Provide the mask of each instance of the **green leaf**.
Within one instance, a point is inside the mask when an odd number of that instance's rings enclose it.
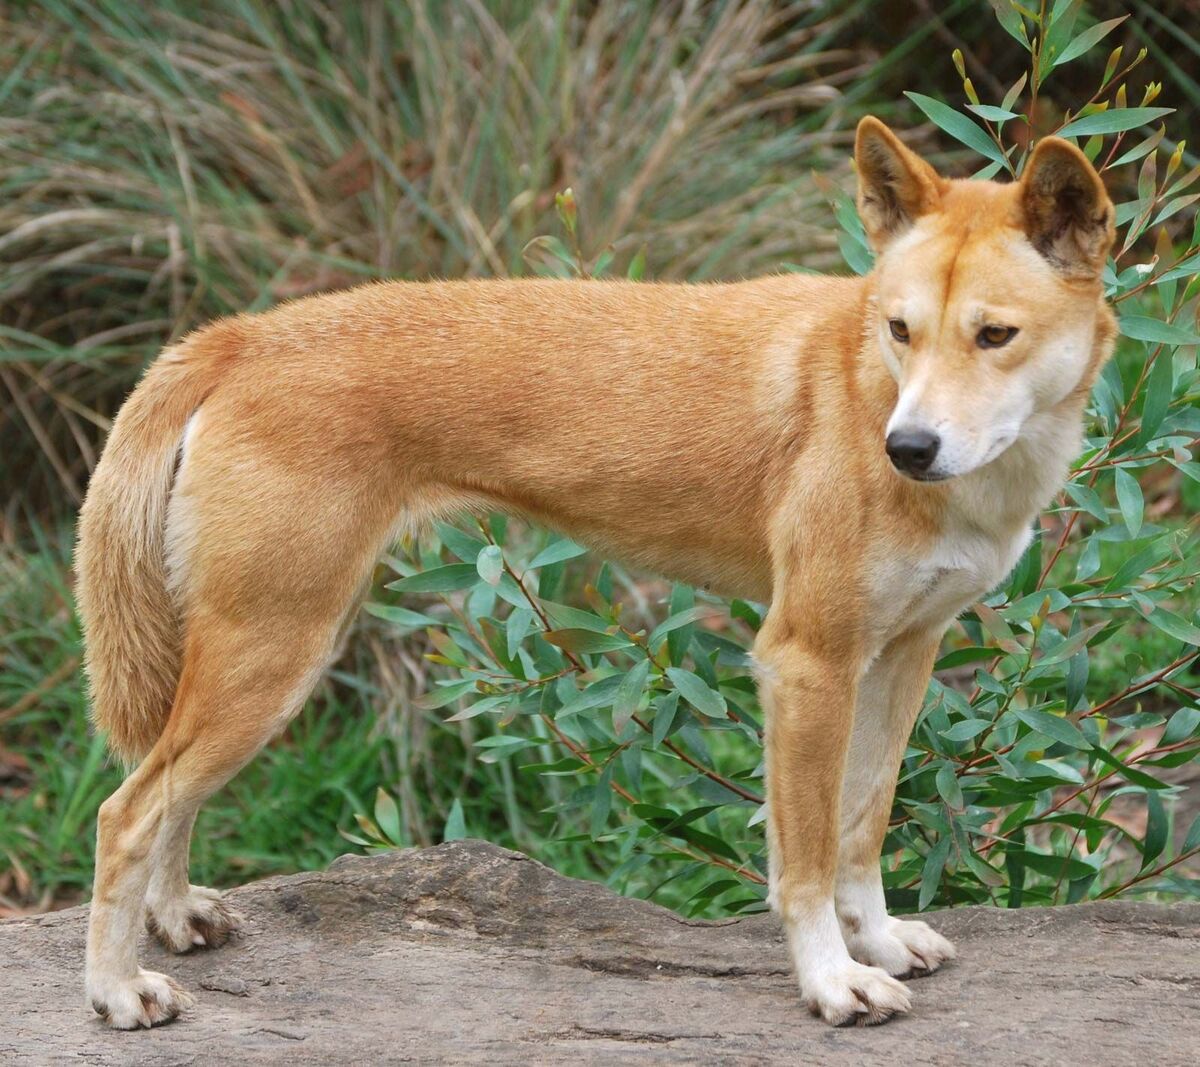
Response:
[[[1009,0],[989,0],[998,21],[1004,30],[1024,47],[1027,51],[1031,49],[1021,13],[1017,9],[1017,5]]]
[[[1141,869],[1145,871],[1163,851],[1168,839],[1168,823],[1164,806],[1161,798],[1157,792],[1148,792],[1146,796],[1147,806],[1147,826],[1142,846],[1142,858]]]
[[[1001,107],[1006,110],[1011,110],[1024,89],[1028,79],[1028,72],[1023,72],[1016,82],[1006,92],[1001,104]]]
[[[1012,712],[1017,718],[1039,734],[1081,750],[1087,750],[1092,747],[1077,726],[1068,720],[1053,714],[1043,709],[1031,708],[1013,708]]]
[[[1156,107],[1136,107],[1130,108],[1110,109],[1073,120],[1057,131],[1057,136],[1068,137],[1076,137],[1097,134],[1108,134],[1126,131],[1141,126],[1172,113],[1175,109]]]
[[[483,763],[495,763],[531,746],[534,743],[526,738],[508,735],[496,735],[487,737],[475,742],[475,748],[486,750],[478,757]]]
[[[935,663],[934,670],[939,671],[971,663],[994,658],[1001,654],[1000,650],[993,648],[976,646],[955,650],[944,656]]]
[[[698,891],[689,899],[688,904],[697,901],[707,901],[730,889],[738,888],[743,884],[734,879],[725,878],[709,883]]]
[[[1191,737],[1200,725],[1200,709],[1188,706],[1184,706],[1177,709],[1170,717],[1160,739],[1160,745],[1172,745]]]
[[[463,722],[476,717],[490,711],[500,710],[510,703],[511,697],[507,694],[498,694],[478,700],[465,708],[446,718],[445,722]]]
[[[727,704],[723,695],[713,689],[696,674],[683,668],[670,667],[666,673],[681,695],[701,713],[713,718],[724,718],[727,712]]]
[[[380,787],[377,790],[374,808],[374,818],[377,825],[387,840],[395,844],[402,844],[401,823],[399,810],[394,798]]]
[[[511,612],[505,626],[506,640],[506,650],[510,660],[515,658],[521,643],[528,634],[534,617],[532,610],[525,608],[516,608]]]
[[[631,260],[626,275],[629,280],[636,281],[641,281],[644,275],[647,257],[647,250],[644,244],[635,254]]]
[[[575,774],[588,769],[588,764],[577,758],[569,756],[551,763],[533,764],[522,765],[521,771],[549,776],[562,776]]]
[[[1107,624],[1102,622],[1083,629],[1077,629],[1069,637],[1050,649],[1044,657],[1039,661],[1041,665],[1046,666],[1062,662],[1071,658],[1085,648],[1089,641],[1104,629]]]
[[[1151,317],[1138,315],[1124,315],[1119,318],[1119,330],[1124,336],[1137,340],[1153,343],[1159,343],[1171,345],[1191,345],[1200,343],[1200,335],[1186,328]]]
[[[836,236],[836,240],[844,260],[854,273],[861,276],[870,273],[874,265],[874,255],[868,247],[845,232],[839,232]]]
[[[1099,551],[1099,541],[1095,538],[1089,538],[1084,542],[1084,547],[1077,562],[1076,577],[1077,581],[1083,581],[1094,576],[1100,570],[1101,562]]]
[[[1108,512],[1099,495],[1090,487],[1078,482],[1071,482],[1066,487],[1066,491],[1075,503],[1101,522],[1107,524],[1109,520]]]
[[[1189,830],[1181,847],[1181,853],[1188,853],[1200,847],[1200,815],[1199,813],[1193,821]]]
[[[498,584],[494,587],[482,585],[478,588],[489,593],[493,591],[497,596],[518,609],[529,609],[532,605],[530,597],[508,572],[503,572],[500,577]]]
[[[989,864],[978,855],[970,850],[963,850],[960,856],[966,865],[980,880],[983,884],[993,888],[999,887],[1005,884],[1004,875]]]
[[[489,544],[479,552],[476,562],[476,567],[479,577],[492,586],[498,585],[503,571],[503,557],[501,549],[497,545]]]
[[[1134,555],[1127,558],[1104,587],[1104,592],[1113,592],[1124,589],[1139,578],[1150,568],[1162,560],[1172,550],[1168,538],[1160,538],[1152,542]]]
[[[556,721],[590,709],[605,706],[614,699],[617,691],[623,680],[622,675],[612,675],[589,685],[583,692],[566,702],[555,714]],[[569,678],[564,680],[569,685],[573,684]]]
[[[642,757],[644,741],[640,740],[626,745],[620,753],[621,766],[632,791],[636,794],[642,791]]]
[[[669,633],[667,644],[669,661],[676,666],[681,664],[691,643],[695,628],[691,624],[673,630]],[[695,606],[694,590],[689,586],[675,582],[672,588],[669,606],[670,615],[674,616]]]
[[[673,614],[653,629],[647,640],[647,646],[652,652],[656,651],[668,634],[699,619],[713,615],[712,607],[701,605]]]
[[[435,524],[435,531],[442,543],[464,562],[469,563],[474,563],[480,551],[486,547],[487,542],[454,526],[440,522]]]
[[[467,835],[464,814],[460,798],[455,798],[453,802],[444,827],[443,836],[443,842],[448,842],[466,839]]]
[[[548,545],[531,560],[527,569],[532,570],[577,557],[586,553],[587,549],[571,540],[563,538],[555,541]]]
[[[650,660],[642,660],[628,672],[618,688],[613,704],[613,733],[619,738],[637,709],[648,681],[651,665]]]
[[[946,730],[940,731],[939,736],[954,743],[970,740],[991,726],[991,721],[984,719],[966,719],[954,724]]]
[[[1200,646],[1200,627],[1160,606],[1156,606],[1147,617],[1149,622],[1162,631],[1190,645]]]
[[[1169,784],[1161,781],[1148,774],[1128,765],[1113,753],[1101,747],[1097,746],[1091,750],[1094,757],[1115,769],[1120,775],[1133,784],[1152,790],[1158,790],[1170,788]]]
[[[1133,147],[1115,159],[1111,165],[1112,169],[1118,168],[1142,158],[1157,149],[1165,134],[1165,126],[1160,126],[1157,130]]]
[[[1000,123],[1021,117],[1018,113],[996,106],[980,104],[967,104],[966,109],[988,121]]]
[[[546,641],[568,652],[586,654],[608,652],[632,647],[633,643],[622,634],[597,633],[587,629],[561,629],[546,631],[542,635]]]
[[[1098,23],[1077,36],[1054,58],[1053,66],[1057,67],[1074,60],[1088,51],[1130,16],[1123,15],[1118,17]]]
[[[679,702],[679,691],[671,691],[658,702],[652,728],[652,744],[656,747],[660,746],[665,738],[669,735],[677,714]]]
[[[474,585],[479,579],[478,571],[473,563],[460,563],[447,565],[418,573],[387,584],[386,588],[403,592],[447,592],[465,589]]]
[[[541,606],[555,629],[585,629],[600,633],[607,633],[614,624],[591,612],[550,601],[542,601]]]
[[[952,809],[961,810],[964,802],[961,786],[952,765],[948,763],[943,763],[936,773],[935,782],[938,794]]]
[[[1136,480],[1126,469],[1118,468],[1115,475],[1117,500],[1131,538],[1137,538],[1142,526],[1144,513],[1144,497]]]
[[[905,95],[936,125],[950,135],[991,160],[1007,164],[1006,159],[990,136],[980,127],[964,115],[940,101],[916,92],[906,91]]]
[[[736,598],[730,603],[730,613],[733,618],[739,619],[747,624],[752,630],[757,631],[761,626],[763,618],[763,611],[753,603]]]
[[[438,687],[420,696],[416,702],[418,707],[427,710],[433,710],[450,704],[467,694],[477,691],[474,680],[461,681]]]
[[[1075,768],[1061,760],[1051,759],[1036,760],[1034,765],[1051,777],[1060,781],[1064,781],[1079,785],[1084,783],[1083,777]]]
[[[1086,863],[1069,855],[1050,855],[1026,849],[1022,851],[1021,858],[1025,866],[1048,877],[1056,879],[1060,877],[1075,878],[1087,877],[1095,873],[1093,868]]]
[[[949,854],[952,842],[950,836],[942,836],[930,851],[923,866],[918,901],[918,910],[924,911],[935,897]]]
[[[402,627],[413,629],[438,625],[437,621],[430,616],[398,606],[368,602],[363,606],[369,614]]]

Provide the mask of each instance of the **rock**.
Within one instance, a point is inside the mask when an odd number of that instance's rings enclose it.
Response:
[[[270,879],[231,891],[230,900],[247,917],[242,937],[221,950],[176,957],[145,943],[142,965],[171,974],[196,995],[197,1007],[171,1026],[131,1033],[110,1032],[86,1007],[81,985],[86,909],[0,922],[0,1064],[442,1063],[667,1062],[833,1064],[1139,1064],[1143,1067],[1195,1063],[1200,1040],[1200,906],[1112,902],[1016,911],[975,907],[934,914],[931,923],[956,942],[961,956],[938,974],[912,982],[914,1013],[880,1028],[833,1030],[808,1015],[797,996],[778,926],[769,915],[716,923],[688,921],[650,903],[621,898],[599,885],[566,879],[524,856],[480,842],[458,842],[431,849],[340,859],[327,871]]]

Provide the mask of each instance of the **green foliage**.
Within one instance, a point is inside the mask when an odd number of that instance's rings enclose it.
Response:
[[[1200,475],[1192,450],[1200,433],[1200,391],[1194,322],[1200,265],[1200,225],[1178,228],[1200,170],[1180,174],[1182,145],[1159,167],[1165,134],[1137,132],[1172,109],[1150,106],[1160,87],[1148,87],[1139,106],[1126,106],[1125,78],[1140,59],[1122,66],[1119,49],[1089,102],[1048,131],[1076,139],[1117,187],[1124,169],[1141,159],[1133,197],[1117,204],[1120,238],[1105,275],[1106,293],[1120,309],[1123,341],[1093,392],[1086,444],[1063,494],[1039,524],[1032,546],[1005,584],[964,614],[952,633],[904,760],[883,866],[890,903],[901,910],[962,902],[1036,905],[1147,891],[1200,894],[1200,882],[1183,876],[1185,862],[1200,853],[1200,824],[1173,826],[1178,795],[1172,772],[1200,755],[1200,710],[1195,706],[1200,629],[1196,622],[1199,537],[1195,522],[1163,519],[1154,501]],[[511,762],[522,775],[555,780],[554,809],[563,833],[590,839],[607,857],[609,883],[628,891],[656,878],[675,883],[669,899],[693,913],[733,913],[763,906],[761,719],[746,653],[764,607],[736,601],[731,606],[677,585],[649,611],[611,566],[565,566],[579,547],[558,538],[530,545],[496,521],[467,533],[445,526],[388,561],[399,576],[387,589],[427,595],[420,614],[401,619],[428,626],[444,671],[427,703],[478,723],[480,759]],[[985,159],[978,176],[1021,173],[1032,138],[1005,135],[1028,125],[1034,102],[1054,70],[1093,49],[1121,20],[1077,27],[1081,4],[1059,2],[1037,14],[998,4],[1001,23],[1029,54],[1029,72],[996,104],[982,104],[968,78],[966,113],[919,93],[907,95],[936,125]],[[536,270],[559,275],[602,274],[611,261],[583,255],[575,199],[568,189],[557,202],[568,242],[541,237],[527,250]],[[871,265],[862,230],[844,193],[829,188],[849,264],[861,273]],[[362,843],[389,843],[392,811],[381,796]],[[387,600],[372,609],[383,618],[401,609]],[[1128,811],[1130,802],[1144,810],[1142,829]]]

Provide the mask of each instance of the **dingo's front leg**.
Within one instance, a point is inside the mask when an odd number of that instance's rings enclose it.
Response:
[[[855,960],[882,968],[895,977],[930,972],[955,955],[952,944],[922,921],[894,919],[887,914],[880,869],[880,851],[891,811],[899,764],[924,696],[941,634],[920,633],[901,637],[888,646],[860,681],[842,794],[841,815],[842,830],[836,884],[836,911],[848,949]]]
[[[811,1010],[833,1025],[881,1022],[911,1006],[905,988],[883,970],[854,961],[847,949],[836,915],[834,894],[838,852],[839,808],[844,764],[853,718],[856,666],[848,649],[833,649],[828,642],[806,641],[786,605],[774,604],[754,650],[762,668],[760,687],[767,718],[768,838],[770,862],[770,903],[784,921],[803,997]]]

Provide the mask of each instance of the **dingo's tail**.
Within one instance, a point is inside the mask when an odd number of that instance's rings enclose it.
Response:
[[[166,512],[179,448],[187,422],[216,383],[223,363],[236,349],[229,336],[231,324],[205,330],[166,350],[147,372],[120,411],[92,479],[80,516],[76,551],[77,603],[85,634],[85,665],[90,683],[93,723],[107,734],[111,749],[128,765],[137,762],[150,750],[165,725],[177,685],[182,637],[181,618],[168,590],[164,549]]]

